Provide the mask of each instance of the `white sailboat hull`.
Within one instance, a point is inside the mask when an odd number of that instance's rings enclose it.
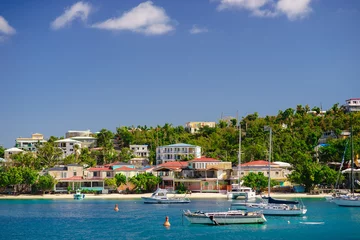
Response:
[[[217,212],[201,213],[197,213],[185,212],[184,215],[189,222],[193,224],[205,224],[213,225],[236,224],[260,224],[266,222],[264,215],[260,213],[246,213],[242,211],[228,211],[226,212]]]
[[[332,201],[336,204],[340,206],[351,207],[360,207],[360,198],[356,197],[352,198],[353,197],[349,197],[347,198],[333,198]]]
[[[151,204],[175,204],[190,203],[190,200],[187,198],[164,198],[162,199],[158,198],[146,197],[142,197],[144,203]]]
[[[306,208],[299,208],[289,207],[288,205],[282,204],[277,204],[257,203],[244,203],[240,204],[233,204],[232,207],[234,209],[244,209],[244,208],[248,211],[259,211],[263,213],[265,215],[272,215],[291,216],[297,216],[306,214],[307,210]]]

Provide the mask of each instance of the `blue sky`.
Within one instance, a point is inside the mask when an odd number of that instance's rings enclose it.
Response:
[[[115,131],[116,127],[136,125],[156,126],[171,122],[174,126],[183,125],[189,121],[218,121],[222,114],[235,116],[238,110],[240,117],[257,111],[261,116],[276,115],[280,109],[295,108],[297,104],[322,107],[326,110],[336,103],[343,104],[347,98],[360,97],[360,30],[360,0],[314,0],[158,0],[148,1],[126,0],[51,1],[35,0],[0,0],[0,145],[11,148],[18,136],[27,137],[36,132],[49,136],[63,136],[67,130],[89,130],[96,131],[105,128]]]

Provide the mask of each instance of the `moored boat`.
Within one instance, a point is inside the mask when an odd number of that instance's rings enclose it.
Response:
[[[85,194],[81,193],[81,190],[79,189],[77,189],[75,194],[73,195],[75,200],[80,200],[85,198]]]
[[[142,197],[142,198],[144,201],[144,203],[155,204],[173,204],[190,203],[190,199],[185,197],[168,197],[168,191],[165,189],[158,188],[150,197]]]
[[[202,211],[191,212],[188,210],[183,213],[186,218],[190,223],[195,224],[221,225],[226,224],[261,224],[267,221],[264,215],[260,212],[248,212],[236,210],[232,210],[221,212],[200,212]]]
[[[297,216],[306,214],[307,210],[306,208],[301,206],[297,208],[297,205],[282,204],[262,203],[252,203],[246,202],[248,203],[232,203],[231,208],[235,210],[242,209],[240,210],[255,211],[260,211],[265,215],[269,215],[288,216]]]

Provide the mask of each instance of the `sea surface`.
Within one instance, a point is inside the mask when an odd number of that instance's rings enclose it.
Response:
[[[230,207],[231,201],[225,200],[192,200],[190,204],[167,205],[145,204],[139,199],[130,200],[88,199],[82,200],[0,200],[0,239],[101,239],[169,239],[173,240],[182,239],[209,239],[284,240],[335,239],[339,240],[352,239],[360,240],[360,208],[354,208],[340,207],[333,203],[327,202],[323,199],[302,199],[308,210],[307,216],[297,217],[266,216],[268,221],[264,224],[211,226],[190,224],[182,215],[182,210],[226,210]],[[166,216],[168,216],[172,227],[168,228],[163,226]],[[119,212],[113,211],[115,203],[119,205]]]

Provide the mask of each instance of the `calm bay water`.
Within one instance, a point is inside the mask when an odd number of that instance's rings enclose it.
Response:
[[[191,204],[167,205],[145,204],[140,200],[99,200],[85,199],[80,201],[72,200],[0,200],[0,239],[173,239],[238,239],[255,240],[259,239],[266,240],[299,239],[303,240],[318,239],[360,239],[360,234],[358,230],[360,223],[360,208],[349,208],[339,207],[333,203],[327,202],[323,199],[303,199],[304,204],[308,207],[308,212],[305,217],[285,217],[267,216],[267,223],[260,225],[236,225],[214,226],[192,225],[182,216],[182,210],[227,210],[232,202],[225,200],[192,200]],[[165,220],[165,216],[169,216],[171,227],[168,229],[162,226]],[[120,210],[116,213],[113,209],[115,204],[119,204]]]

